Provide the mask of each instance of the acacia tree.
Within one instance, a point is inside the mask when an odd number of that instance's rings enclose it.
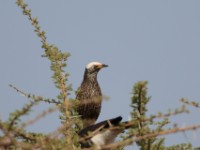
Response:
[[[37,96],[33,94],[29,94],[12,85],[9,85],[18,92],[28,98],[28,102],[21,109],[10,113],[8,120],[4,122],[0,120],[0,129],[2,133],[0,136],[0,149],[66,149],[73,150],[81,149],[80,141],[86,140],[86,138],[79,137],[77,133],[79,129],[75,126],[82,122],[75,110],[77,104],[75,100],[69,97],[69,93],[71,90],[71,85],[67,84],[69,74],[64,70],[67,66],[67,61],[70,53],[59,50],[57,46],[48,43],[46,33],[41,28],[39,24],[38,19],[33,17],[31,13],[31,9],[28,9],[28,5],[22,0],[17,0],[16,4],[22,9],[23,14],[27,17],[34,29],[34,31],[37,35],[42,45],[41,47],[44,51],[42,58],[48,59],[51,63],[50,68],[54,74],[52,76],[55,86],[59,91],[56,99],[46,98],[42,96]],[[132,108],[131,115],[131,120],[127,124],[131,127],[122,134],[119,140],[113,143],[103,146],[102,149],[123,149],[127,145],[133,144],[138,146],[139,149],[144,150],[171,150],[184,149],[182,150],[192,149],[192,145],[189,143],[185,143],[177,145],[173,145],[169,147],[165,146],[165,138],[163,135],[172,134],[178,132],[183,132],[189,130],[195,130],[200,128],[200,125],[187,126],[183,128],[176,126],[169,129],[165,129],[165,126],[169,124],[169,120],[171,116],[178,115],[182,113],[189,113],[185,106],[191,105],[197,108],[200,108],[199,104],[195,102],[191,102],[185,99],[181,99],[182,104],[180,108],[166,113],[159,113],[149,116],[146,115],[147,111],[147,105],[151,98],[147,93],[147,81],[138,81],[133,87],[130,107]],[[33,132],[35,133],[28,132],[25,128],[52,112],[56,111],[60,110],[60,118],[62,126],[56,130],[48,134]],[[37,115],[36,117],[26,122],[21,121],[20,118],[25,115],[29,115],[34,106],[41,102],[55,104],[55,107],[50,108]],[[117,127],[110,127],[110,129],[115,128],[125,128],[123,124]],[[88,137],[90,137],[97,133],[89,133]],[[88,149],[95,149],[95,147],[87,148]],[[162,138],[158,137],[162,135]]]

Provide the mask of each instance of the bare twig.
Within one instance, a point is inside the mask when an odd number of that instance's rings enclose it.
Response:
[[[79,142],[82,142],[89,139],[95,135],[100,132],[100,131],[104,126],[103,125],[101,126],[94,131],[89,134],[88,136],[84,136],[84,137],[79,139]]]
[[[37,115],[36,117],[22,124],[20,128],[22,128],[22,129],[36,122],[40,119],[44,117],[50,113],[57,111],[59,108],[57,107],[52,107],[54,108],[50,108]]]

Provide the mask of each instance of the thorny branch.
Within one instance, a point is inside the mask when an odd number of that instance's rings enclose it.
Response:
[[[200,108],[200,104],[196,102],[187,100],[183,98],[179,100],[181,101],[181,102],[185,104],[193,106],[197,108]]]
[[[50,113],[54,112],[59,109],[57,108],[59,107],[52,107],[54,108],[50,108],[45,111],[44,111],[36,116],[36,117],[22,124],[20,128],[24,128],[36,122],[40,119],[44,117]]]
[[[26,115],[30,110],[36,103],[31,101],[30,103],[24,106],[21,110],[17,110],[15,115],[14,113],[11,117],[10,115],[10,122],[8,127],[8,131],[12,130],[12,129],[16,122],[22,115]]]
[[[150,133],[143,136],[133,137],[136,135],[129,136],[131,137],[123,141],[119,141],[105,146],[104,145],[102,149],[107,149],[114,148],[122,146],[129,145],[137,141],[138,141],[149,138],[158,136],[170,134],[174,133],[187,131],[191,130],[195,130],[199,128],[200,128],[200,124],[198,125],[196,125],[179,128],[175,128],[167,130],[159,131],[161,132]]]
[[[16,4],[20,7],[21,7],[23,14],[26,15],[31,23],[35,30],[34,30],[37,34],[38,36],[41,40],[42,44],[42,48],[45,49],[45,57],[49,57],[48,58],[51,62],[51,69],[54,73],[55,74],[51,77],[56,81],[54,81],[57,88],[59,88],[61,91],[59,96],[63,98],[62,99],[66,108],[65,113],[65,114],[69,122],[70,117],[69,104],[68,105],[67,93],[66,78],[67,74],[63,74],[64,70],[63,69],[66,65],[66,61],[69,56],[69,54],[67,53],[62,53],[56,46],[48,44],[46,36],[46,32],[42,31],[37,18],[32,17],[31,13],[31,9],[28,9],[27,7],[28,5],[23,2],[25,1],[21,0],[17,0]]]
[[[23,96],[29,99],[31,99],[37,102],[40,101],[46,102],[49,103],[53,103],[57,105],[62,104],[61,102],[54,100],[56,99],[51,99],[45,98],[41,96],[37,96],[30,94],[28,94],[18,88],[11,84],[9,86],[15,90]]]
[[[32,17],[31,12],[31,10],[26,7],[29,6],[22,1],[24,0],[17,0],[17,2],[16,2],[18,6],[20,6],[23,12],[23,14],[27,16],[33,26],[34,26],[35,30],[35,31],[40,39],[42,40],[40,41],[44,44],[46,43],[46,39],[47,39],[45,34],[47,34],[43,31],[42,31],[39,25],[39,23],[37,19],[37,18]]]

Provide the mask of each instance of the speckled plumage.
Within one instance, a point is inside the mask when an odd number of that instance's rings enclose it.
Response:
[[[83,127],[85,127],[94,124],[98,117],[101,111],[102,95],[101,89],[98,83],[97,79],[97,75],[100,69],[104,67],[106,67],[108,66],[97,62],[93,62],[89,64],[88,64],[85,70],[84,76],[81,85],[78,89],[77,91],[76,100],[79,100],[80,102],[78,105],[77,110],[83,121]]]

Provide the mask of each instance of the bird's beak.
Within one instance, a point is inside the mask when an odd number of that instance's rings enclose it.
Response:
[[[105,64],[104,64],[97,65],[97,68],[100,69],[106,67],[107,67],[109,66]]]
[[[102,69],[104,67],[108,67],[108,65],[104,64],[102,64]]]

